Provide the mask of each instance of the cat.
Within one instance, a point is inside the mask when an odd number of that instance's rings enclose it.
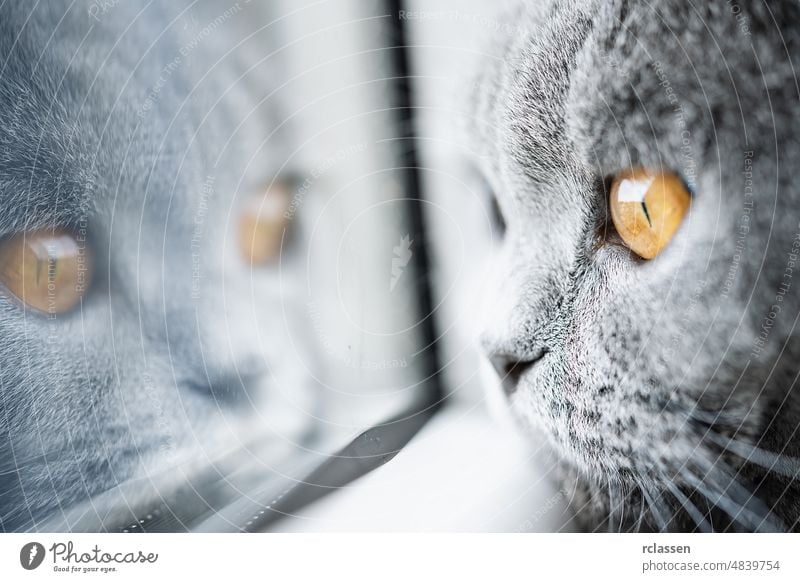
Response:
[[[237,253],[236,221],[251,194],[261,192],[279,176],[288,143],[279,130],[276,99],[268,98],[276,84],[269,55],[269,31],[249,36],[241,31],[258,28],[266,22],[255,3],[68,1],[2,2],[0,11],[0,251],[24,234],[55,232],[92,253],[83,266],[86,290],[78,305],[68,311],[38,312],[12,293],[8,279],[0,293],[0,530],[70,529],[69,509],[133,479],[141,492],[166,470],[177,477],[192,472],[193,462],[206,462],[263,432],[290,440],[299,434],[306,383],[279,330],[293,310],[276,268],[255,268]],[[290,400],[268,388],[283,382],[295,388]]]
[[[797,67],[800,63],[800,6],[795,2],[665,2],[555,0],[515,4],[508,16],[514,35],[499,35],[487,52],[495,58],[478,72],[470,99],[470,143],[495,195],[507,231],[498,252],[481,344],[502,378],[507,404],[523,430],[542,430],[559,459],[560,478],[579,527],[587,531],[798,531],[800,525],[800,391],[795,386],[800,368],[800,281],[796,280],[800,245],[800,179],[794,169],[800,161]],[[610,232],[609,185],[617,173],[638,167],[676,173],[691,194],[691,208],[673,239],[654,260],[642,260]]]

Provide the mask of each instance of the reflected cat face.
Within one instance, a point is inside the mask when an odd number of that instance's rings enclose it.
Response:
[[[575,482],[574,510],[588,529],[780,529],[796,527],[800,512],[797,483],[800,403],[793,387],[798,370],[797,314],[800,285],[796,279],[800,244],[799,184],[793,168],[800,155],[796,109],[799,92],[793,64],[800,55],[800,39],[794,26],[800,12],[795,4],[746,6],[723,3],[699,6],[676,2],[567,2],[528,3],[511,17],[527,29],[498,46],[504,60],[482,71],[474,101],[476,143],[508,227],[498,257],[483,346],[503,377],[510,407],[523,424],[544,429],[563,462],[565,479]],[[608,211],[610,186],[621,173],[643,170],[676,175],[691,197],[686,215],[660,254],[645,260],[620,233]]]
[[[241,215],[271,178],[271,143],[264,140],[273,124],[269,101],[260,105],[244,87],[266,77],[262,68],[244,75],[229,33],[248,16],[247,8],[184,3],[142,5],[78,2],[4,2],[0,9],[0,245],[5,245],[0,321],[0,528],[10,530],[33,527],[45,516],[134,477],[141,477],[194,460],[206,461],[252,434],[253,422],[281,432],[281,408],[269,386],[291,375],[292,363],[277,342],[284,321],[276,269],[254,268],[241,251]],[[31,270],[35,265],[56,271],[62,279],[36,279]]]

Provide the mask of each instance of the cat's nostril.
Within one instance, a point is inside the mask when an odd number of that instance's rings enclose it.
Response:
[[[517,391],[520,377],[543,357],[547,353],[547,349],[541,349],[536,354],[523,358],[519,358],[515,356],[501,355],[495,355],[490,357],[490,361],[498,374],[504,391],[507,396],[510,396]]]

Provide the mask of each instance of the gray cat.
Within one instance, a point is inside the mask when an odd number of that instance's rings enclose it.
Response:
[[[800,368],[800,281],[797,277],[800,253],[800,180],[794,171],[800,161],[799,83],[796,68],[800,63],[800,6],[795,2],[614,2],[525,2],[510,18],[517,33],[499,43],[503,60],[482,71],[473,103],[475,144],[507,224],[491,311],[493,322],[483,335],[483,345],[502,376],[510,407],[523,425],[543,428],[562,462],[564,483],[580,526],[590,531],[782,531],[800,528],[800,392],[795,386]],[[639,257],[621,237],[608,213],[609,191],[617,175],[634,167],[678,175],[691,199],[689,211],[667,246],[651,261]]]
[[[3,258],[0,327],[0,531],[40,528],[45,518],[134,478],[139,492],[169,466],[176,478],[192,471],[192,462],[211,460],[257,434],[253,424],[290,437],[297,417],[268,387],[291,376],[298,367],[287,354],[279,328],[287,309],[276,269],[255,269],[236,252],[238,216],[253,192],[263,191],[278,169],[275,106],[264,80],[275,82],[268,60],[246,62],[245,51],[255,45],[267,55],[266,32],[248,39],[241,31],[258,20],[253,3],[72,1],[2,2],[0,9],[0,253]],[[44,241],[57,250],[44,269],[67,278],[44,286],[26,262],[38,252],[30,245]],[[302,382],[286,381],[300,392]]]
[[[796,327],[800,294],[795,274],[800,247],[794,162],[800,159],[795,109],[800,93],[793,63],[799,55],[797,3],[574,2],[527,2],[514,16],[517,33],[503,45],[504,65],[485,68],[474,103],[476,144],[507,224],[491,324],[482,341],[503,377],[511,407],[524,425],[544,428],[563,463],[563,478],[577,519],[586,530],[797,530],[800,404],[793,386],[800,368]],[[268,71],[239,66],[235,23],[250,21],[254,5],[180,2],[3,2],[0,11],[0,278],[0,530],[40,528],[42,520],[134,478],[144,483],[170,466],[190,473],[193,459],[211,459],[252,434],[255,408],[274,415],[257,421],[291,435],[294,417],[269,387],[296,367],[284,352],[274,317],[286,307],[275,271],[251,268],[232,248],[231,224],[248,196],[274,174],[280,140],[265,139],[278,124],[271,102],[249,101],[247,95],[269,95],[269,88],[237,90],[270,78]],[[667,246],[651,261],[636,255],[609,218],[608,198],[616,176],[634,166],[679,175],[691,197],[690,210]],[[75,296],[16,294],[22,237],[45,234],[77,253]]]

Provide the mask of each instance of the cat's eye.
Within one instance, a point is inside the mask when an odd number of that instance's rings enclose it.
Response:
[[[0,240],[0,281],[5,289],[29,307],[48,314],[66,313],[78,304],[88,288],[92,268],[89,248],[84,240],[80,240],[71,232],[61,229],[47,229],[12,235]]]
[[[239,224],[239,250],[242,257],[249,263],[255,266],[267,264],[276,260],[279,255],[285,231],[291,216],[290,210],[291,200],[288,184],[281,182],[275,184],[264,192],[250,198],[246,203],[241,214]]]
[[[666,171],[650,171],[641,167],[616,174],[612,179],[609,203],[613,224],[625,244],[634,252],[644,259],[653,259],[668,245],[687,214],[691,201],[691,195],[682,180],[676,174]]]

